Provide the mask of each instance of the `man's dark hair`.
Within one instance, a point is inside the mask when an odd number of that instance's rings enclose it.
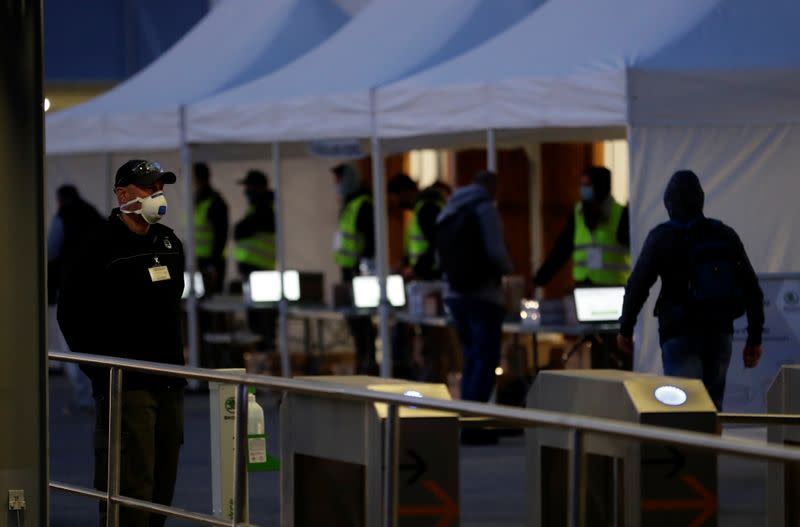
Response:
[[[389,182],[387,188],[387,192],[391,194],[406,192],[414,192],[418,190],[417,184],[405,173],[397,173]]]
[[[204,183],[208,183],[210,180],[210,172],[209,168],[207,164],[203,162],[198,162],[193,165],[194,174],[195,178],[198,182]]]

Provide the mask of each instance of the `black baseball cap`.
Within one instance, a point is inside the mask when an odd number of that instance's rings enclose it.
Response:
[[[246,176],[243,180],[238,181],[239,184],[249,186],[261,186],[268,187],[268,182],[267,177],[262,171],[258,170],[249,170]]]
[[[160,180],[167,184],[174,184],[176,181],[176,175],[172,172],[164,170],[159,163],[145,160],[129,160],[117,170],[115,180],[115,188],[122,187],[132,184],[140,186],[146,186],[151,185]]]

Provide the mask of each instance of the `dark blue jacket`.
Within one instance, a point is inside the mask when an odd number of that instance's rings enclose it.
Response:
[[[671,220],[656,227],[649,233],[627,284],[622,316],[620,333],[624,336],[631,336],[639,313],[649,295],[649,291],[657,279],[661,278],[661,289],[654,314],[659,318],[659,334],[662,343],[674,337],[713,332],[733,333],[733,320],[718,320],[713,317],[687,316],[688,309],[680,309],[689,303],[689,248],[684,225],[693,224],[692,228],[705,238],[727,240],[734,251],[740,274],[740,279],[745,301],[748,320],[748,344],[755,345],[761,344],[764,320],[763,296],[758,279],[739,237],[733,229],[721,222],[707,219],[703,215],[704,194],[696,177],[692,172],[683,171],[675,174],[668,185],[664,197],[664,201]]]

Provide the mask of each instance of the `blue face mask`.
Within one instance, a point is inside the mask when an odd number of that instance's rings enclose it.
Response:
[[[583,185],[580,190],[581,200],[587,202],[593,200],[595,195],[593,187],[588,185]]]

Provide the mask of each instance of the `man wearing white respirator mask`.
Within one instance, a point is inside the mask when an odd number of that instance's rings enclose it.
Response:
[[[175,183],[177,177],[156,163],[143,160],[129,160],[116,173],[114,191],[119,204],[96,235],[89,238],[65,276],[59,299],[58,321],[70,349],[77,352],[180,365],[184,364],[181,324],[181,297],[184,285],[184,256],[182,244],[173,231],[159,222],[169,209],[163,191],[164,185]],[[172,504],[180,447],[183,441],[183,379],[125,371],[123,375],[121,407],[121,464],[120,491],[122,495],[166,505]],[[96,408],[94,487],[105,492],[107,476],[108,401],[109,397],[107,368],[92,367],[83,369],[91,379]],[[162,516],[123,507],[120,511],[120,525],[161,527],[166,519]],[[100,504],[100,524],[105,524],[105,508]]]

